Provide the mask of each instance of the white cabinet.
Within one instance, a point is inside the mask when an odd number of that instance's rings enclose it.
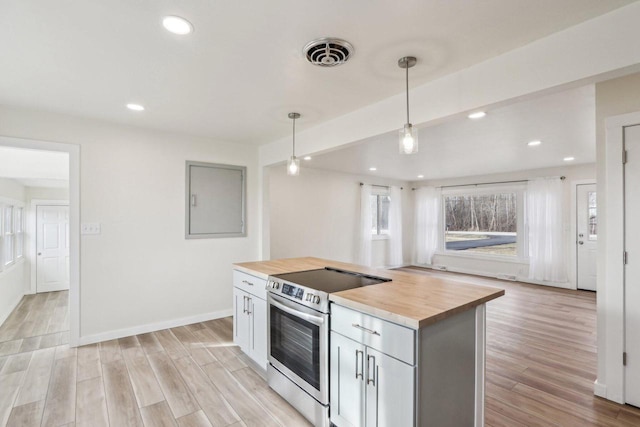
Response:
[[[415,368],[367,346],[365,364],[366,401],[365,405],[366,409],[366,426],[414,426],[414,388]]]
[[[332,303],[331,307],[330,360],[330,419],[337,427],[402,427],[406,426],[433,427],[483,426],[484,386],[484,306],[457,314],[418,330],[411,329],[365,313]]]
[[[415,331],[411,329],[332,303],[331,310],[331,394],[331,421],[338,426],[391,426],[395,427],[414,426],[415,412]]]
[[[334,424],[341,426],[358,427],[363,425],[364,385],[364,358],[365,346],[341,335],[333,331],[330,334],[330,386],[331,420]]]
[[[267,362],[267,309],[265,285],[266,280],[234,270],[234,341],[241,349],[245,353],[261,367],[266,370]]]

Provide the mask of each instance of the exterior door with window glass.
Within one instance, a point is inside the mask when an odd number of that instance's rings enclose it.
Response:
[[[587,290],[596,291],[596,285],[597,243],[597,214],[596,191],[596,184],[576,185],[576,192],[577,234],[576,238],[577,262],[577,288]]]
[[[36,271],[37,277],[36,281],[38,293],[69,289],[69,206],[37,206],[36,218],[36,240],[37,254]]]

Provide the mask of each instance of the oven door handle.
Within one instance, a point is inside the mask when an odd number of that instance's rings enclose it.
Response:
[[[276,300],[276,296],[271,296],[270,304],[271,304],[283,311],[307,321],[315,325],[320,326],[324,323],[324,318],[316,316],[311,315],[297,310],[286,305]]]

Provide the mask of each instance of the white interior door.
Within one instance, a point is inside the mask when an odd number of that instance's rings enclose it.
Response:
[[[43,206],[39,205],[36,209],[36,247],[37,251],[36,264],[36,288],[37,293],[64,290],[69,289],[69,206]]]
[[[577,263],[577,288],[587,290],[596,291],[596,285],[597,243],[597,217],[596,184],[586,184],[584,185],[577,185],[576,192],[576,205],[577,225],[576,229],[577,233],[576,239]]]
[[[640,406],[640,333],[640,307],[639,303],[640,299],[640,125],[626,127],[624,131],[624,145],[627,152],[627,162],[624,167],[625,241],[625,250],[627,254],[627,262],[625,269],[625,350],[627,357],[627,361],[625,369],[625,398],[626,402],[636,406]]]

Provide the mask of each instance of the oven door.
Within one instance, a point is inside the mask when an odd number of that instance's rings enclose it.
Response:
[[[270,363],[292,381],[321,403],[328,404],[328,343],[329,315],[311,309],[268,292],[268,299],[268,359]]]

